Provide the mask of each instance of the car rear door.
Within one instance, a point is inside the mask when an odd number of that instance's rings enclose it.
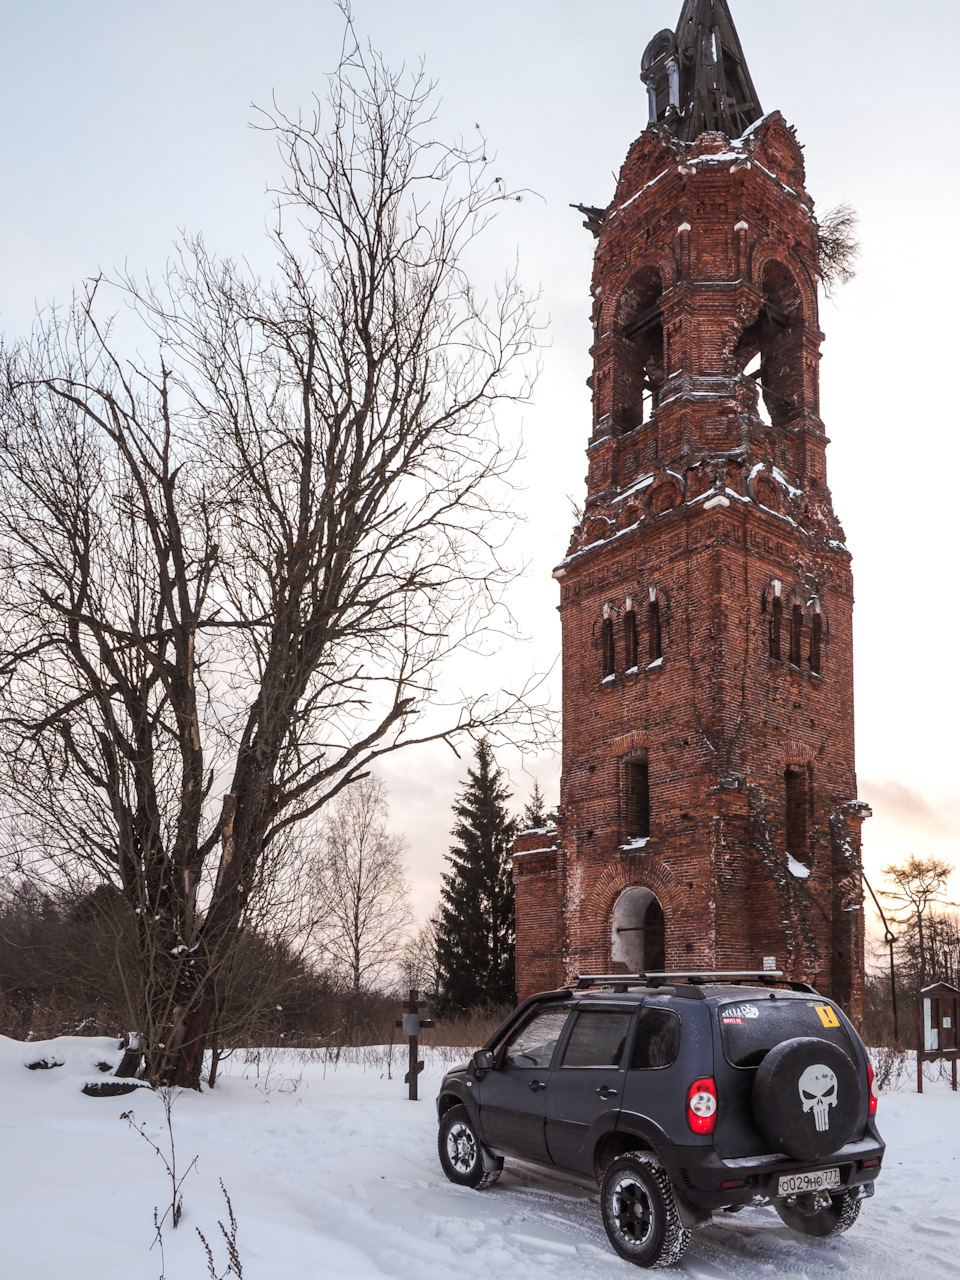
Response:
[[[545,1138],[545,1099],[551,1061],[570,1013],[569,1007],[550,1006],[537,1011],[513,1033],[497,1054],[497,1065],[478,1081],[481,1127],[485,1143],[499,1152],[545,1161],[549,1160]]]
[[[686,1119],[686,1100],[688,1087],[697,1076],[709,1075],[712,1058],[712,1042],[709,1012],[704,1005],[686,1002],[682,1014],[667,1001],[655,998],[645,1001],[639,1015],[626,1076],[623,1107],[618,1128],[635,1131],[656,1139],[658,1134],[674,1143],[703,1142],[691,1135]]]
[[[598,1134],[615,1129],[623,1092],[624,1058],[633,1016],[633,1008],[579,1007],[575,1020],[550,1076],[546,1093],[546,1140],[550,1158],[560,1167],[593,1174],[593,1151]]]

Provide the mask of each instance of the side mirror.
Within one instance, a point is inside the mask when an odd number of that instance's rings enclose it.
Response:
[[[473,1056],[472,1061],[475,1071],[480,1072],[485,1072],[493,1069],[494,1065],[494,1052],[482,1049],[475,1052]]]

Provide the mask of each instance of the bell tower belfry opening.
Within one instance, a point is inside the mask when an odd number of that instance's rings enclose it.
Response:
[[[819,404],[818,228],[795,132],[777,112],[764,116],[726,0],[685,0],[677,31],[656,34],[641,61],[651,120],[630,150],[608,208],[585,210],[597,243],[593,280],[592,415],[585,513],[557,570],[563,633],[563,766],[558,830],[520,836],[515,857],[519,994],[557,985],[579,972],[627,971],[659,961],[668,969],[760,969],[771,962],[861,1013],[863,959],[860,824],[870,811],[858,802],[854,767],[851,558],[827,488],[825,431]]]

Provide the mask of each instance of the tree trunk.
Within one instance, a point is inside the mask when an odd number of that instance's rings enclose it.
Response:
[[[202,981],[193,1000],[186,1007],[178,1006],[165,1026],[161,1026],[160,1034],[162,1038],[156,1049],[156,1066],[150,1075],[158,1084],[199,1091],[206,1044],[216,1005],[212,977],[208,974]]]

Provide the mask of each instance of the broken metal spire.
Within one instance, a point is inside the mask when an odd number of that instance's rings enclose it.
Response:
[[[650,123],[664,124],[681,140],[693,142],[704,131],[720,131],[732,138],[740,137],[763,113],[726,0],[685,0],[676,33],[664,29],[653,38],[643,56],[641,77],[647,87],[650,101]]]

